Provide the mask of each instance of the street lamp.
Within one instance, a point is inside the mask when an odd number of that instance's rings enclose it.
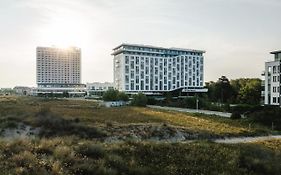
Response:
[[[281,59],[280,57],[279,64],[279,106],[281,109]]]
[[[197,95],[196,102],[196,109],[198,113],[199,104],[199,100]]]

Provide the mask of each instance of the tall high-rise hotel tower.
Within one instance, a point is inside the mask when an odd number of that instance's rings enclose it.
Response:
[[[37,82],[38,88],[66,88],[80,86],[81,82],[81,49],[74,47],[67,48],[45,47],[37,47],[36,52],[37,56]]]
[[[184,92],[205,92],[204,85],[204,59],[203,55],[206,51],[175,48],[166,48],[143,45],[127,44],[122,44],[113,49],[114,63],[114,80],[115,86],[118,90],[130,93],[142,92],[147,94],[152,93],[159,93],[180,90]]]

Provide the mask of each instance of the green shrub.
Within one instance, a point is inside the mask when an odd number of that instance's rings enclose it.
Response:
[[[147,104],[148,99],[147,99],[146,95],[143,94],[143,93],[139,93],[135,95],[133,95],[133,100],[131,102],[132,105],[135,106],[145,107]]]
[[[271,128],[273,123],[274,129],[279,130],[281,130],[281,109],[278,107],[266,107],[262,110],[256,111],[249,114],[249,118],[255,122],[265,125]]]
[[[152,105],[156,105],[157,103],[157,102],[154,97],[148,97],[147,100],[147,104]]]
[[[195,109],[196,108],[196,104],[197,98],[195,97],[186,97],[183,101],[183,103],[184,107],[188,108],[192,108]]]
[[[263,108],[259,105],[254,105],[244,104],[240,104],[235,106],[230,107],[230,112],[239,112],[241,114],[246,113],[247,111],[247,113],[256,111],[261,109]]]
[[[121,101],[128,101],[129,99],[128,95],[123,92],[119,92],[118,90],[110,89],[106,91],[103,95],[103,100],[106,101],[116,101],[120,100]]]
[[[41,107],[38,112],[37,115],[38,116],[46,116],[50,114],[51,112],[50,108],[47,106],[43,107]]]
[[[81,123],[77,123],[77,119],[75,120],[67,120],[63,118],[56,115],[50,111],[43,112],[39,111],[36,115],[35,125],[41,128],[40,131],[39,136],[44,137],[60,136],[69,135],[75,135],[79,136],[83,138],[97,138],[104,137],[106,134],[97,129],[98,128],[86,126]]]
[[[246,145],[248,146],[244,146],[244,147],[241,151],[239,159],[239,164],[241,168],[244,168],[250,171],[254,172],[254,174],[260,175],[271,174],[275,174],[281,170],[280,161],[280,154],[279,156],[271,150],[257,146],[258,145]]]
[[[123,158],[117,155],[111,154],[113,155],[109,155],[106,160],[107,164],[107,166],[111,167],[115,169],[119,172],[128,172],[129,168],[128,164],[127,163]]]
[[[129,101],[129,99],[128,95],[123,92],[118,92],[117,99],[117,100],[124,101]]]
[[[241,119],[241,114],[237,112],[234,112],[232,113],[230,118],[235,120],[236,119]]]
[[[106,91],[103,95],[103,100],[106,101],[116,101],[117,99],[118,94],[118,90],[110,89]]]
[[[106,152],[102,146],[97,144],[89,143],[90,142],[86,143],[85,143],[79,146],[79,147],[75,150],[79,153],[83,155],[91,158],[98,159],[103,158],[106,154]]]

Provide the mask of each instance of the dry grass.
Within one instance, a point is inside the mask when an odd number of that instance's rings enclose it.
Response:
[[[141,142],[132,142],[108,143],[86,138],[81,138],[77,134],[69,136],[58,136],[47,138],[37,138],[32,140],[26,139],[7,142],[0,139],[0,166],[1,174],[91,174],[106,174],[110,175],[119,174],[152,174],[156,175],[175,174],[277,174],[280,170],[280,150],[281,140],[274,140],[249,144],[241,144],[231,145],[208,142],[181,143],[171,144],[167,143]],[[157,110],[146,108],[128,107],[118,108],[99,108],[96,102],[75,100],[61,100],[26,97],[0,97],[0,119],[4,121],[12,118],[15,121],[27,122],[32,124],[35,120],[39,112],[44,113],[44,109],[48,109],[46,114],[57,117],[64,121],[74,122],[78,117],[80,121],[76,124],[82,127],[102,125],[106,127],[132,126],[137,124],[144,125],[152,124],[157,125],[169,124],[174,126],[187,128],[194,132],[207,133],[221,135],[244,135],[259,132],[255,129],[247,129],[247,121],[241,122],[223,118],[164,111]]]
[[[32,123],[36,114],[43,108],[49,108],[52,113],[65,119],[70,120],[77,119],[78,117],[80,123],[86,126],[93,126],[106,125],[107,122],[125,125],[123,124],[156,123],[162,124],[164,123],[186,128],[192,131],[197,132],[206,133],[224,136],[249,135],[254,135],[258,133],[270,132],[264,128],[259,126],[255,127],[252,125],[251,129],[248,128],[248,123],[245,121],[234,121],[226,118],[205,116],[201,115],[193,115],[185,113],[164,111],[147,108],[131,107],[109,108],[98,107],[99,105],[93,101],[54,99],[48,99],[29,97],[0,97],[0,104],[3,108],[0,108],[0,116],[15,116],[20,118],[26,122]]]
[[[254,144],[256,144],[261,145],[270,149],[281,152],[281,139],[274,139],[265,141],[258,142],[254,142]]]

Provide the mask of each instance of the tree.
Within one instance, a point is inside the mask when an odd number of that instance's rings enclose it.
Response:
[[[261,80],[256,78],[252,79],[246,78],[240,78],[242,79],[231,80],[231,85],[233,88],[235,92],[236,99],[236,103],[253,104],[258,104],[260,103],[261,95],[261,91],[262,89],[261,84]]]
[[[128,95],[123,92],[118,92],[117,99],[121,101],[128,101],[129,99]]]
[[[211,82],[207,83],[206,87],[208,88],[208,96],[210,100],[215,102],[219,102],[223,103],[232,101],[234,97],[234,91],[231,85],[230,86],[230,82],[226,76],[223,76],[219,78],[217,82]]]
[[[260,103],[261,95],[261,80],[257,79],[249,79],[244,87],[241,88],[239,92],[239,99],[242,103],[251,104],[258,104]]]
[[[183,103],[184,107],[188,108],[192,108],[195,109],[196,108],[196,104],[197,98],[195,97],[186,97],[185,99],[184,97]]]
[[[146,95],[143,94],[143,93],[139,93],[135,95],[133,95],[133,99],[131,103],[133,106],[138,106],[145,107],[147,104],[148,99],[147,99]]]
[[[118,90],[110,89],[106,91],[103,95],[103,100],[106,101],[116,101],[120,100],[121,101],[128,101],[129,99],[128,95],[123,92],[119,92]]]
[[[103,95],[103,100],[106,101],[116,101],[117,99],[117,98],[119,91],[118,90],[110,89],[106,91]]]

